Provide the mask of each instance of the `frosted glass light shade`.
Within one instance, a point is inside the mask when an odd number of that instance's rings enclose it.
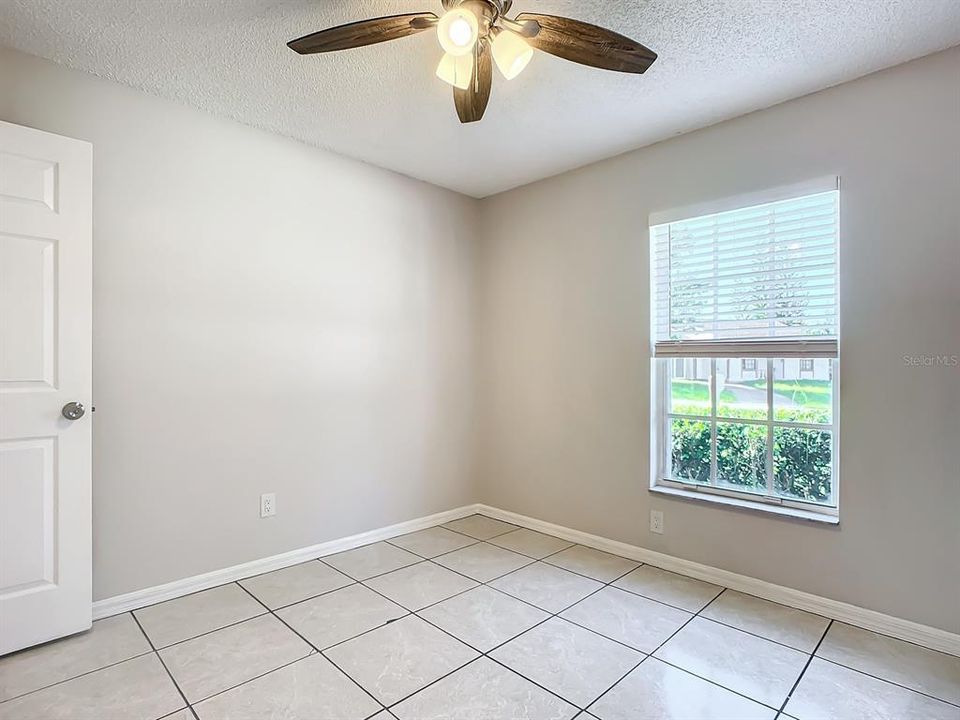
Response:
[[[438,66],[436,72],[437,77],[443,80],[449,84],[461,89],[467,89],[472,78],[473,68],[473,58],[470,54],[457,56],[445,53]]]
[[[437,31],[440,44],[446,53],[455,56],[465,55],[471,52],[478,39],[479,31],[479,25],[477,17],[470,11],[462,7],[456,7],[445,13],[440,19],[437,25]]]
[[[502,30],[495,39],[492,45],[492,53],[497,66],[506,79],[511,80],[521,73],[530,61],[533,55],[533,50],[521,36],[509,30]]]

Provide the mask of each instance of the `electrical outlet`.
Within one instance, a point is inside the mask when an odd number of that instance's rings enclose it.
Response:
[[[260,517],[263,518],[274,516],[276,513],[276,495],[273,493],[269,493],[260,495]]]
[[[664,530],[664,516],[662,511],[650,510],[650,531],[657,534],[663,534]]]

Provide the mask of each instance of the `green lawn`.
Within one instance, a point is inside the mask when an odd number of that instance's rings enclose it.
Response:
[[[831,393],[831,382],[820,380],[782,380],[775,381],[773,387],[774,393],[791,399],[797,404],[805,407],[827,409],[832,406]],[[751,386],[762,389],[766,387],[766,380],[758,380],[745,383]]]
[[[710,400],[710,395],[709,384],[705,381],[696,381],[680,380],[674,379],[672,382],[672,398],[674,402],[690,402],[705,403],[709,404]],[[734,394],[728,390],[723,390],[720,394],[720,400],[726,402],[734,402],[735,398]]]

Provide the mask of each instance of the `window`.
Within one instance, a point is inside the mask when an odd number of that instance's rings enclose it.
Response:
[[[824,182],[733,201],[711,213],[681,211],[651,218],[654,364],[655,376],[653,486],[667,490],[726,496],[768,507],[777,505],[818,514],[837,515],[837,394],[838,358],[837,250],[839,219],[839,194],[836,178]]]

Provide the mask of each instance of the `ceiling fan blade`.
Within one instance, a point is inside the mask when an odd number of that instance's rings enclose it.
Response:
[[[457,113],[461,123],[469,123],[479,121],[484,113],[489,99],[492,83],[492,62],[489,42],[481,41],[476,55],[474,72],[469,87],[464,90],[454,87],[454,97]]]
[[[438,19],[434,13],[425,12],[390,16],[360,21],[339,26],[313,33],[287,43],[290,48],[300,54],[309,54],[329,52],[364,46],[397,39],[421,32],[432,26]]]
[[[541,30],[533,37],[527,38],[527,42],[534,48],[567,60],[602,69],[632,73],[644,73],[657,58],[657,54],[636,41],[606,29],[587,23],[562,17],[533,13],[522,13],[516,17],[516,22],[537,21]]]
[[[534,38],[540,31],[540,25],[535,21],[520,22],[503,17],[498,21],[503,28],[513,31],[526,39]]]

